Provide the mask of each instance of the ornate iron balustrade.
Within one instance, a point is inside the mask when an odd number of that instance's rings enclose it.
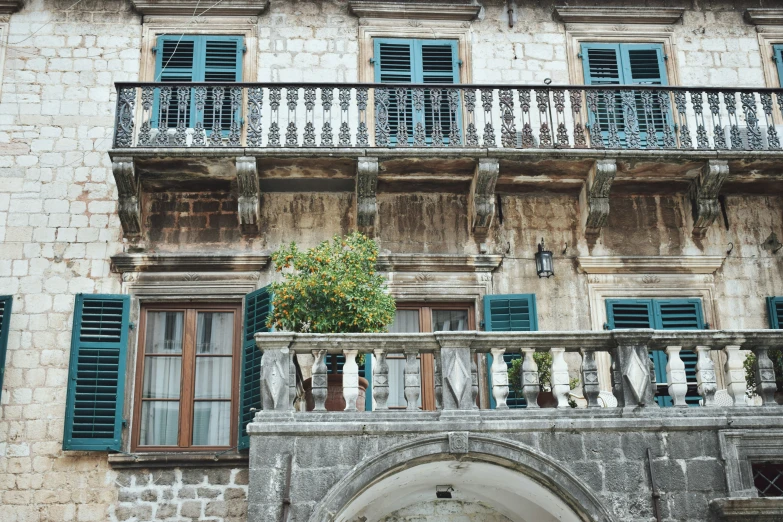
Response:
[[[611,360],[612,392],[620,407],[655,407],[655,373],[649,355],[649,350],[665,350],[667,354],[668,393],[674,406],[687,406],[685,399],[688,384],[684,364],[680,356],[682,349],[697,352],[696,372],[698,389],[705,407],[716,407],[717,371],[709,352],[722,349],[727,360],[723,369],[728,395],[735,406],[746,406],[745,349],[756,354],[755,374],[756,392],[765,406],[775,405],[775,370],[767,354],[770,349],[783,347],[783,336],[774,330],[702,331],[617,330],[604,332],[531,332],[527,333],[445,332],[430,334],[316,334],[258,333],[255,337],[257,346],[264,352],[262,366],[262,403],[265,410],[292,411],[295,395],[288,376],[292,374],[295,354],[314,355],[312,390],[316,411],[323,411],[327,393],[326,356],[330,354],[344,355],[346,362],[343,368],[343,393],[348,408],[354,411],[359,389],[357,355],[374,356],[372,394],[376,410],[386,410],[389,393],[389,367],[386,358],[393,353],[405,356],[404,393],[409,410],[417,410],[421,381],[418,357],[422,354],[433,354],[436,407],[443,410],[475,410],[479,384],[475,354],[493,354],[491,392],[499,409],[505,409],[509,390],[507,368],[503,358],[505,353],[520,354],[522,358],[520,387],[529,407],[536,407],[540,389],[537,364],[533,356],[535,352],[548,352],[552,354],[551,373],[552,391],[560,408],[568,408],[569,378],[565,352],[581,353],[581,380],[588,409],[600,407],[597,353],[606,353]]]
[[[118,83],[114,148],[119,149],[164,147],[333,148],[403,147],[452,148],[570,149],[693,150],[781,150],[782,126],[775,126],[775,120],[783,109],[783,89],[634,86],[468,85],[436,84],[337,84],[315,83],[283,84],[239,83]]]

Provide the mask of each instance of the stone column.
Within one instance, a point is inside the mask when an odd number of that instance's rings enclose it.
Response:
[[[470,346],[476,333],[454,332],[439,332],[434,335],[441,346],[441,368],[443,384],[442,389],[443,410],[472,410],[475,405],[472,401],[473,394],[472,390],[471,353]]]
[[[557,402],[557,408],[569,408],[568,395],[570,391],[568,368],[564,358],[565,352],[565,348],[551,348],[550,352],[552,356],[552,361],[550,373],[551,379],[552,392]]]
[[[666,351],[668,358],[666,369],[667,377],[669,382],[668,391],[674,406],[681,407],[688,407],[685,399],[687,392],[687,380],[685,370],[685,366],[680,356],[681,346],[667,346]]]
[[[614,355],[616,359],[615,376],[619,381],[616,392],[619,407],[655,407],[654,392],[651,381],[651,372],[649,362],[648,347],[652,334],[652,330],[613,330],[613,337],[617,344]]]
[[[493,362],[491,366],[492,384],[492,391],[496,405],[496,409],[509,409],[506,401],[509,393],[508,378],[508,370],[504,358],[505,348],[492,348],[491,351],[493,358]]]
[[[404,370],[404,393],[407,405],[407,410],[418,411],[418,401],[420,394],[421,387],[420,376],[420,365],[418,357],[418,351],[405,347],[405,356],[406,362]]]
[[[582,378],[583,391],[587,404],[587,408],[597,408],[601,406],[598,401],[600,390],[595,352],[591,350],[582,349],[582,366],[581,370]]]
[[[353,350],[343,350],[345,361],[343,368],[343,395],[346,405],[344,411],[357,411],[357,401],[359,393],[359,383],[358,366],[356,360],[359,351],[355,349]]]
[[[386,359],[387,355],[384,349],[374,349],[375,360],[372,366],[373,370],[373,380],[372,393],[375,404],[375,409],[379,411],[388,409],[387,402],[389,394],[388,379],[389,366]]]
[[[314,399],[314,411],[326,411],[325,403],[328,393],[328,381],[327,368],[325,362],[327,353],[326,350],[313,350],[314,362],[312,369],[312,395]]]
[[[521,370],[521,383],[522,393],[527,403],[527,408],[538,408],[537,400],[540,390],[540,384],[537,364],[534,358],[535,350],[531,348],[522,348],[523,360]]]
[[[294,334],[258,333],[255,337],[257,347],[263,352],[261,368],[261,387],[262,409],[266,411],[294,411],[294,407],[290,392],[290,377],[292,372],[293,354],[289,348],[294,338]]]

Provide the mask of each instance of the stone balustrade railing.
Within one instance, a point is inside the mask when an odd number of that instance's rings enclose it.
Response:
[[[326,355],[344,355],[343,390],[347,411],[355,411],[359,388],[359,370],[356,359],[359,354],[374,357],[372,394],[376,410],[386,410],[389,393],[389,368],[386,359],[391,353],[405,356],[404,393],[409,410],[416,410],[421,388],[419,354],[434,354],[436,408],[444,410],[476,410],[479,385],[476,354],[492,353],[493,361],[490,369],[492,393],[498,409],[505,409],[509,388],[507,368],[503,358],[506,353],[520,354],[522,358],[520,387],[529,407],[536,408],[540,389],[538,367],[533,356],[534,352],[548,352],[552,354],[551,373],[552,390],[559,408],[568,408],[569,378],[565,352],[581,353],[581,380],[588,409],[600,407],[597,352],[607,353],[611,359],[613,393],[620,407],[655,407],[655,376],[649,350],[665,350],[667,354],[668,392],[675,406],[686,406],[685,397],[687,389],[685,366],[680,356],[682,349],[697,353],[696,373],[699,392],[706,407],[716,407],[717,371],[709,352],[719,350],[725,352],[724,381],[735,406],[746,405],[746,382],[744,364],[747,351],[755,353],[755,390],[764,406],[774,405],[776,386],[774,366],[768,355],[770,349],[783,347],[783,335],[773,330],[703,331],[615,330],[600,332],[446,332],[414,334],[320,334],[258,333],[255,338],[258,348],[262,350],[262,406],[264,410],[293,411],[296,392],[294,358],[296,354],[312,355],[315,361],[312,370],[312,392],[316,411],[323,411],[327,394]]]
[[[395,84],[257,83],[118,83],[114,146],[115,150],[141,148],[236,148],[309,149],[393,148],[616,149],[639,150],[781,150],[780,127],[775,125],[776,114],[783,108],[783,94],[779,89],[692,87],[641,85],[628,86]]]

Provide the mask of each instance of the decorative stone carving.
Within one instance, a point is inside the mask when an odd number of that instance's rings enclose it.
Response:
[[[443,384],[442,392],[443,410],[469,410],[474,408],[472,388],[472,380],[470,343],[475,334],[442,332],[434,334],[441,347],[442,376]]]
[[[411,2],[368,0],[350,0],[348,3],[350,12],[361,19],[370,18],[417,19],[468,21],[476,20],[482,7],[468,0],[453,0],[449,2]]]
[[[483,239],[487,236],[495,215],[495,188],[499,173],[499,160],[495,158],[480,158],[476,168],[470,191],[470,206],[472,214],[472,231],[477,238]]]
[[[764,406],[776,404],[774,396],[777,389],[774,366],[768,355],[768,347],[758,346],[752,349],[756,357],[754,365],[754,370],[756,382],[756,394],[760,396]]]
[[[389,383],[388,379],[389,367],[387,361],[387,355],[384,349],[374,349],[374,355],[375,359],[372,366],[373,372],[373,380],[372,393],[375,404],[375,410],[388,410],[387,402],[389,394]]]
[[[357,401],[359,393],[359,383],[358,366],[356,360],[358,354],[358,350],[355,349],[351,350],[343,350],[345,358],[345,362],[343,366],[343,395],[346,405],[344,411],[357,411]]]
[[[469,432],[450,432],[449,435],[449,452],[452,454],[463,454],[468,453],[469,449]]]
[[[327,367],[325,363],[327,351],[323,349],[321,350],[313,350],[312,353],[314,357],[314,363],[312,367],[312,395],[314,399],[314,411],[326,411],[325,403],[328,393],[328,384]]]
[[[657,405],[654,400],[654,392],[651,381],[651,374],[647,347],[652,336],[652,331],[644,331],[640,332],[617,330],[612,332],[618,345],[615,351],[613,359],[613,371],[615,383],[615,393],[620,407],[653,407]]]
[[[220,2],[207,3],[196,0],[131,0],[132,5],[136,11],[144,15],[174,15],[187,16],[188,18],[199,17],[194,20],[205,20],[209,17],[218,16],[256,16],[265,12],[269,5],[269,0],[224,0]]]
[[[357,181],[356,186],[357,208],[357,222],[358,230],[369,237],[374,237],[378,211],[376,198],[379,167],[378,164],[378,158],[366,157],[358,158],[357,169]]]
[[[594,238],[600,234],[602,227],[606,224],[610,210],[609,197],[611,186],[617,171],[617,164],[615,159],[603,159],[596,161],[590,172],[580,195],[581,220],[586,236]]]
[[[698,346],[695,348],[697,355],[696,376],[699,393],[702,397],[703,406],[716,406],[715,399],[717,389],[716,376],[714,364],[710,355],[710,348],[707,346]]]
[[[751,8],[746,9],[744,17],[746,22],[755,25],[783,25],[783,9],[779,8]]]
[[[702,168],[699,176],[691,186],[691,195],[694,224],[693,235],[697,237],[704,237],[708,228],[720,214],[720,209],[718,197],[720,191],[729,174],[728,162],[724,160],[709,160]]]
[[[238,196],[238,208],[239,224],[244,232],[257,232],[260,221],[260,194],[256,160],[252,157],[238,157],[236,161]]]
[[[296,374],[293,360],[294,356],[289,347],[294,338],[292,334],[256,334],[256,344],[263,353],[261,368],[262,382],[261,393],[263,409],[269,411],[294,411],[293,402],[291,395],[291,388],[296,389],[295,378],[291,383],[291,374]]]
[[[688,385],[685,370],[685,366],[680,356],[681,346],[667,346],[666,351],[668,358],[666,369],[666,373],[669,381],[668,392],[673,402],[673,406],[680,407],[687,407],[685,400]]]
[[[509,393],[508,378],[508,370],[504,358],[505,348],[492,348],[491,353],[493,358],[493,362],[490,369],[492,376],[492,391],[496,405],[496,409],[509,409],[506,401]]]
[[[140,186],[135,171],[133,158],[128,158],[118,157],[113,159],[112,164],[112,170],[115,180],[118,192],[119,205],[118,212],[124,235],[129,238],[138,238],[141,234],[141,211],[139,195]]]
[[[745,377],[744,362],[745,356],[740,350],[740,346],[728,346],[723,349],[726,355],[726,361],[724,366],[726,387],[729,394],[732,398],[735,406],[743,406],[747,404],[746,397],[747,386]]]
[[[587,402],[587,408],[593,408],[600,407],[598,400],[600,389],[596,359],[594,351],[582,349],[581,351],[583,359],[581,371],[584,396]]]

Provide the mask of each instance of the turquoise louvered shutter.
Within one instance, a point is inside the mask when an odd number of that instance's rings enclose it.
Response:
[[[416,83],[431,84],[436,83],[459,84],[459,64],[457,42],[452,40],[416,40],[415,45],[415,55],[416,59],[414,75]],[[436,103],[433,93],[428,90],[425,93],[423,117],[426,137],[431,140],[434,134],[436,123],[439,123],[440,132],[443,137],[444,143],[449,143],[453,125],[461,129],[461,117],[458,113],[452,117],[450,110],[448,92],[440,91],[440,96],[437,102],[438,112],[433,110]]]
[[[78,294],[75,301],[74,318],[69,369],[63,450],[120,451],[123,422],[123,411],[129,320],[130,298],[125,295],[92,295]]]
[[[245,297],[242,354],[242,365],[240,389],[240,411],[238,445],[239,450],[249,449],[249,436],[246,430],[249,423],[253,421],[256,410],[261,408],[261,365],[262,353],[257,347],[255,341],[255,334],[261,332],[268,332],[267,321],[271,308],[271,294],[268,287],[264,287],[249,294]]]
[[[415,83],[414,73],[415,61],[414,55],[415,41],[410,39],[374,39],[374,55],[375,83]],[[414,134],[414,119],[412,99],[412,91],[407,91],[405,108],[399,106],[398,100],[394,93],[390,91],[388,106],[389,135],[391,143],[396,143],[402,121],[405,120],[405,132],[408,137],[408,141],[412,143]]]
[[[538,326],[535,294],[501,294],[497,295],[488,295],[484,297],[484,312],[485,330],[498,332],[503,331],[536,331]],[[509,390],[507,401],[509,408],[522,408],[527,405],[524,397],[518,396],[513,390]],[[520,354],[504,354],[504,360],[510,369],[513,360],[520,358]],[[490,392],[490,407],[495,408],[494,398]],[[488,354],[488,373],[492,363],[492,356]],[[488,380],[491,384],[491,372]]]
[[[5,371],[5,365],[10,324],[13,296],[0,296],[0,400],[2,397],[2,391],[3,379]]]
[[[774,59],[776,64],[779,80],[779,85],[783,88],[783,44],[778,44],[773,46]]]
[[[783,329],[783,297],[768,297],[767,300],[770,329]]]

